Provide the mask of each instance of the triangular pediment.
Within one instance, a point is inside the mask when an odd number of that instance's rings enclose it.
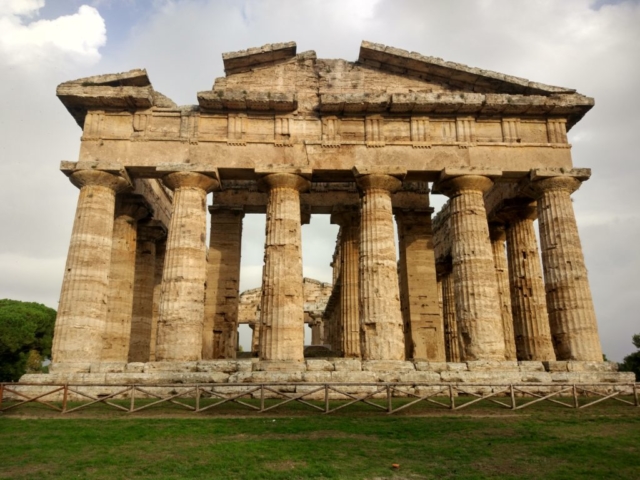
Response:
[[[427,56],[367,41],[363,41],[361,45],[358,63],[383,71],[393,72],[399,75],[416,77],[447,86],[454,90],[485,93],[531,95],[546,96],[556,94],[571,94],[576,93],[575,89],[553,86],[531,81],[523,78],[483,69],[471,67],[458,63],[446,61],[440,58]]]

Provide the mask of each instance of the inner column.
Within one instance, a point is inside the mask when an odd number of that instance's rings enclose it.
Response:
[[[107,307],[107,314],[103,336],[102,362],[127,362],[129,353],[131,332],[137,245],[137,229],[138,221],[150,215],[151,209],[142,196],[131,194],[121,194],[116,197],[116,205],[111,256],[111,264],[109,276],[109,291]]]
[[[299,175],[288,173],[272,173],[262,178],[261,183],[268,193],[266,225],[265,258],[262,285],[260,343],[259,347],[261,360],[269,361],[300,362],[304,361],[304,310],[301,235],[301,223],[300,192],[308,189],[310,185],[309,181]]]
[[[362,194],[361,203],[360,268],[360,319],[362,348],[362,357],[366,360],[405,360],[405,352],[403,328],[400,300],[391,194],[400,188],[402,181],[393,176],[382,174],[366,174],[355,179]]]
[[[503,210],[500,215],[507,221],[507,247],[509,278],[517,355],[518,360],[547,361],[554,361],[556,357],[552,345],[550,327],[546,304],[545,291],[539,254],[533,221],[536,217],[536,203],[518,205],[512,205]]]
[[[341,263],[340,270],[340,320],[339,324],[342,330],[341,341],[341,349],[344,357],[360,358],[361,354],[359,303],[359,259],[360,215],[356,209],[344,209],[332,214],[330,222],[340,225],[340,254],[337,260]]]
[[[505,246],[506,236],[504,224],[491,222],[489,225],[490,236],[498,288],[498,292],[505,343],[505,354],[506,360],[510,361],[517,360],[515,335],[514,332],[514,323],[512,309],[509,276],[509,272],[507,263]]]
[[[211,215],[211,230],[208,261],[207,285],[203,339],[203,359],[235,358],[236,354],[240,272],[243,211],[241,207],[233,208],[225,208],[213,206],[209,208]],[[215,342],[214,332],[218,333],[219,341]]]
[[[405,342],[411,342],[407,349],[408,358],[442,362],[446,361],[445,344],[443,323],[439,310],[439,302],[437,288],[437,278],[431,228],[431,210],[424,211],[412,210],[403,211],[397,210],[395,213],[400,241],[400,270],[402,274],[402,284],[405,289],[406,309],[408,324],[405,328]]]

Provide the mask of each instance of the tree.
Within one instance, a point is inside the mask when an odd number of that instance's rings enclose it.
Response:
[[[640,381],[640,334],[635,334],[632,338],[632,343],[638,350],[624,358],[622,363],[618,364],[620,371],[625,371],[634,372],[636,376],[636,381]]]
[[[0,381],[16,381],[27,371],[41,371],[42,360],[51,354],[53,331],[56,315],[56,311],[41,304],[7,299],[0,299]]]

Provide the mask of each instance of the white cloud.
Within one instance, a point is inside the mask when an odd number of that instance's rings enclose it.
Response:
[[[12,0],[0,7],[0,55],[8,65],[20,65],[36,67],[43,62],[59,61],[63,59],[89,64],[97,62],[100,58],[99,48],[106,44],[106,27],[103,19],[95,8],[85,5],[81,6],[75,14],[58,17],[52,20],[39,20],[25,23],[25,19],[33,17],[46,3],[42,0]]]

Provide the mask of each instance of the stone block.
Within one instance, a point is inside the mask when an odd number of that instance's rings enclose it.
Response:
[[[568,370],[567,361],[544,361],[546,362],[542,362],[545,368],[548,372],[567,372]]]
[[[304,382],[313,383],[327,383],[332,381],[331,372],[327,371],[310,371],[302,373],[302,378]]]
[[[144,373],[171,372],[196,372],[198,362],[193,361],[191,362],[149,362],[145,364]]]
[[[306,359],[306,369],[308,372],[323,371],[329,372],[330,371],[334,371],[335,369],[334,363],[326,360],[320,359]]]
[[[520,372],[545,372],[545,368],[542,362],[534,361],[519,361],[518,363]]]
[[[144,371],[145,363],[141,362],[134,362],[126,364],[125,371],[125,373],[141,373]]]
[[[238,362],[234,360],[205,360],[197,362],[196,371],[199,372],[213,372],[234,373],[238,371]]]
[[[617,364],[613,362],[604,362],[582,361],[567,361],[567,368],[569,372],[617,372]]]
[[[49,366],[49,373],[90,373],[91,363],[66,362],[64,363],[51,363]]]
[[[474,383],[490,385],[495,385],[517,383],[521,382],[522,374],[517,371],[471,371],[467,372],[443,372],[440,374],[443,382],[464,383]]]
[[[510,371],[518,371],[518,361],[503,361],[481,360],[477,361],[472,361],[466,362],[468,367],[468,371],[499,371],[503,372]]]
[[[370,360],[362,362],[362,371],[385,372],[398,372],[415,371],[416,369],[413,362],[405,361],[383,360]]]
[[[248,372],[252,371],[253,367],[253,359],[240,359],[236,361],[237,369],[238,372]]]
[[[416,370],[421,371],[431,371],[437,373],[444,371],[468,371],[467,363],[455,362],[424,362],[415,362]]]
[[[357,359],[337,359],[333,360],[335,371],[362,371],[362,362]]]
[[[407,372],[399,374],[399,382],[407,382],[430,383],[441,383],[441,377],[440,373],[424,371],[415,371],[413,372]]]
[[[279,372],[257,371],[251,372],[239,372],[230,376],[228,381],[231,383],[276,383],[280,382],[284,383],[291,382],[302,382],[302,372]]]
[[[331,372],[331,382],[350,383],[378,383],[378,374],[375,372],[370,372],[340,371]]]
[[[91,364],[90,373],[122,373],[125,371],[127,363],[122,362],[102,362]]]
[[[252,368],[254,372],[258,371],[273,372],[300,372],[304,371],[306,367],[305,363],[301,362],[289,361],[260,361],[252,364]]]
[[[550,373],[546,372],[532,371],[527,372],[521,372],[521,383],[552,383],[552,378]]]

